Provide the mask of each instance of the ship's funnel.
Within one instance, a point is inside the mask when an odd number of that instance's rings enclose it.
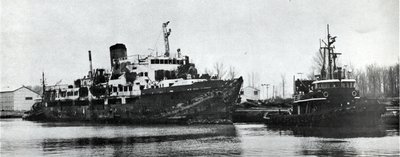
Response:
[[[111,66],[112,68],[114,64],[114,60],[115,60],[123,58],[127,58],[127,49],[125,45],[120,43],[118,43],[110,47],[110,60]]]

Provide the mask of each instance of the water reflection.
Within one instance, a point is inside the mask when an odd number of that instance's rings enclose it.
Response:
[[[291,134],[295,136],[304,137],[311,137],[334,138],[346,138],[367,137],[383,137],[389,135],[398,135],[398,129],[391,130],[386,127],[387,126],[367,127],[287,127],[271,126],[266,127],[270,130],[278,132],[285,132]]]
[[[374,156],[388,155],[396,156],[400,155],[399,127],[369,128],[348,128],[344,129],[332,128],[291,128],[273,127],[260,124],[252,125],[246,124],[224,125],[156,125],[134,126],[108,125],[72,123],[36,123],[17,119],[11,120],[0,120],[1,147],[0,156],[118,156],[305,156],[361,156],[365,155]]]
[[[58,138],[43,139],[41,143],[44,152],[51,154],[80,153],[88,151],[90,155],[97,154],[119,156],[123,155],[154,156],[166,156],[211,155],[219,154],[222,155],[240,155],[241,151],[235,127],[232,125],[201,125],[197,126],[141,126],[136,130],[144,133],[130,133],[129,136],[104,137],[84,137],[68,139]],[[193,130],[189,132],[185,130]]]
[[[326,156],[353,156],[358,154],[356,149],[352,146],[351,142],[344,140],[318,140],[313,142],[312,143],[311,145],[310,141],[303,141],[301,145],[301,149],[298,153],[301,155],[305,155]]]
[[[400,147],[399,128],[378,127],[374,128],[315,128],[293,127],[275,127],[263,125],[252,125],[240,124],[236,126],[239,133],[242,145],[242,156],[256,156],[260,155],[267,156],[361,156],[365,155],[374,156],[379,156],[383,155],[396,156],[400,155],[399,145]]]

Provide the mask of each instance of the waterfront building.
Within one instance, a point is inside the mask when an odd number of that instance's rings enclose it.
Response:
[[[40,99],[40,94],[24,86],[21,87],[13,90],[8,90],[0,91],[0,107],[1,111],[25,111],[30,110],[31,106],[34,104],[35,100]]]
[[[256,88],[251,86],[246,86],[248,87],[244,87],[243,90],[241,98],[242,101],[251,100],[259,100],[260,98],[260,90]]]

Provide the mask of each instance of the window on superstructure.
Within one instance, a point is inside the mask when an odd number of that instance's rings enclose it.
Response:
[[[74,95],[77,96],[78,95],[78,91],[74,91]]]
[[[148,76],[148,72],[145,72],[144,75],[145,76],[147,77]]]
[[[118,92],[118,91],[117,87],[113,87],[113,92]]]
[[[140,71],[139,76],[143,76],[143,72],[141,72]]]
[[[258,95],[258,91],[254,91],[254,95]]]
[[[168,64],[172,64],[173,61],[170,59],[168,60]]]
[[[161,59],[160,62],[160,64],[164,64],[164,60]]]
[[[155,61],[155,64],[159,64],[160,62],[157,58]]]
[[[151,64],[155,64],[155,60],[152,59],[151,62]]]
[[[30,97],[25,97],[25,100],[32,100],[34,98]]]
[[[124,88],[124,91],[128,91],[128,87],[126,86],[122,87]]]
[[[177,60],[175,59],[173,59],[173,64],[177,64]]]
[[[122,85],[118,85],[120,86],[118,87],[120,92],[124,91],[123,90],[123,86]]]
[[[131,90],[132,92],[133,88],[130,84],[129,89],[130,92]]]

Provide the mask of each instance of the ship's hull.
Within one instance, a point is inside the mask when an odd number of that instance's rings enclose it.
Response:
[[[236,103],[243,80],[240,78],[235,80],[223,81],[211,81],[197,82],[191,85],[166,87],[167,88],[147,89],[142,90],[140,96],[114,97],[110,97],[88,100],[82,99],[74,100],[52,101],[43,102],[42,107],[31,111],[31,116],[26,117],[27,120],[55,121],[79,121],[96,122],[119,123],[145,124],[150,123],[231,123],[231,116],[233,105]]]
[[[354,105],[351,105],[339,107],[335,107],[329,110],[325,110],[324,112],[318,112],[306,114],[296,115],[274,115],[265,120],[266,125],[285,126],[303,126],[329,127],[355,127],[374,126],[381,125],[382,123],[381,115],[384,111],[384,106],[377,103],[373,104],[375,103],[358,103]]]

